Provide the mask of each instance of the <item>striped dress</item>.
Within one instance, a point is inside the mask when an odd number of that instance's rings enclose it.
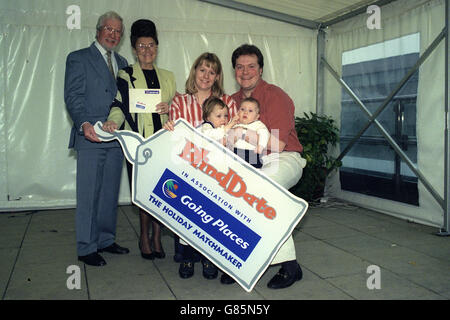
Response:
[[[174,97],[171,104],[169,108],[169,120],[175,121],[180,118],[184,119],[193,126],[196,127],[200,126],[203,122],[202,115],[202,107],[197,100],[194,95],[188,94],[181,94]],[[231,96],[224,93],[220,99],[226,103],[229,108],[229,120],[237,114],[237,107],[236,103]]]

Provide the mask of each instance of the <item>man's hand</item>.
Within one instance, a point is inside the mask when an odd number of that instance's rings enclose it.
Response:
[[[118,128],[117,124],[113,121],[107,121],[103,124],[102,129],[107,132],[112,133]]]
[[[92,142],[98,142],[98,143],[102,142],[98,137],[95,131],[93,125],[87,122],[82,125],[83,132],[86,139]]]
[[[271,151],[271,152],[275,152],[279,153],[283,152],[284,149],[286,145],[286,143],[285,143],[272,134],[271,134],[267,145],[267,149]]]

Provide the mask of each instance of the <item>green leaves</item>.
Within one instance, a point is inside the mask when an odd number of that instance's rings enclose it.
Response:
[[[308,201],[315,201],[323,195],[323,189],[325,185],[325,180],[328,173],[342,165],[341,161],[337,161],[335,158],[328,155],[328,147],[336,145],[339,139],[339,130],[335,124],[334,119],[325,115],[321,116],[311,112],[309,114],[305,113],[303,117],[295,117],[295,125],[298,138],[303,147],[302,157],[307,160],[307,164],[304,169],[302,177],[296,186],[290,189],[290,191]]]

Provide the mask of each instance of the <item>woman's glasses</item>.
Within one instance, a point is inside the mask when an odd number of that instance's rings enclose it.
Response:
[[[158,47],[157,46],[155,43],[152,43],[146,44],[141,43],[136,45],[136,49],[139,51],[145,51],[146,49],[153,50],[153,49]]]

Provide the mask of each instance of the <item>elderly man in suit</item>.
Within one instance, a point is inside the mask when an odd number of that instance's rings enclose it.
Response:
[[[77,205],[76,212],[76,235],[78,259],[86,264],[96,266],[102,266],[107,264],[99,252],[106,252],[118,254],[124,254],[130,251],[126,248],[120,247],[115,241],[118,198],[122,170],[124,158],[121,147],[117,142],[100,142],[92,126],[98,121],[105,122],[110,111],[110,106],[117,92],[116,75],[119,69],[127,66],[127,60],[114,51],[120,42],[123,32],[122,19],[116,12],[107,12],[98,19],[97,26],[96,39],[90,47],[72,52],[67,57],[65,74],[64,97],[67,109],[73,122],[73,126],[70,137],[69,148],[74,148],[77,152],[77,165],[76,188]]]

